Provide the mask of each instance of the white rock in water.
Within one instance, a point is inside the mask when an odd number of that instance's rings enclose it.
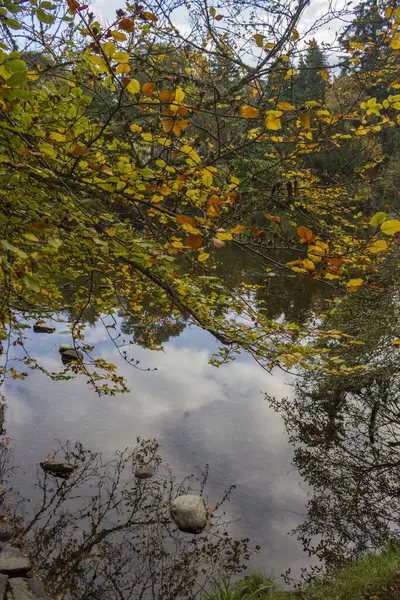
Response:
[[[170,510],[172,519],[180,530],[189,533],[201,533],[207,524],[207,514],[204,499],[196,495],[184,495],[178,497],[172,501]]]

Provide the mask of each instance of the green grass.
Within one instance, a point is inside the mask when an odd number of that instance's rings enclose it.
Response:
[[[400,600],[400,584],[398,592],[394,587],[395,573],[400,571],[400,547],[391,544],[386,550],[379,554],[367,556],[357,562],[350,563],[332,573],[329,579],[317,580],[312,588],[305,589],[295,592],[285,591],[271,579],[255,573],[234,584],[230,584],[224,577],[214,581],[210,589],[200,594],[202,600],[309,600],[358,600],[362,598],[375,597],[381,600],[388,598]],[[383,586],[394,586],[389,590],[385,590]]]

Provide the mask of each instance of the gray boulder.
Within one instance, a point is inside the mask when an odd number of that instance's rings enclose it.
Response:
[[[28,558],[22,554],[20,550],[8,544],[4,544],[0,553],[0,573],[6,575],[11,578],[16,577],[25,577],[31,569],[31,564]]]
[[[76,465],[70,463],[64,462],[60,462],[44,461],[40,463],[40,465],[43,471],[52,475],[63,479],[67,479],[70,477],[77,467]]]
[[[46,333],[50,334],[55,332],[56,331],[56,327],[52,325],[42,324],[35,324],[33,327],[33,331],[36,333]]]
[[[7,600],[50,600],[50,597],[46,593],[41,582],[37,579],[31,579],[15,578],[9,580],[9,585],[10,591],[7,596]]]
[[[145,479],[153,477],[155,473],[155,468],[152,464],[136,469],[134,476],[139,479]]]
[[[171,502],[170,512],[173,520],[179,529],[184,532],[197,534],[203,531],[207,524],[207,514],[204,499],[196,495],[183,495],[178,497]]]

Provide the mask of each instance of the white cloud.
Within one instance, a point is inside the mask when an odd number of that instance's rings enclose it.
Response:
[[[26,473],[17,473],[17,488],[28,496],[35,476],[36,464],[45,457],[54,445],[54,438],[77,440],[92,450],[103,451],[107,457],[127,446],[134,447],[137,437],[155,438],[161,443],[163,455],[179,475],[190,473],[195,465],[210,464],[209,495],[213,503],[230,484],[238,485],[226,512],[231,519],[241,518],[240,523],[231,526],[234,533],[262,543],[263,551],[254,563],[268,562],[268,568],[279,574],[284,568],[304,566],[308,562],[295,540],[286,534],[300,518],[295,515],[303,510],[306,495],[298,485],[298,474],[290,472],[292,453],[280,417],[267,405],[262,392],[282,396],[291,393],[281,375],[269,376],[254,362],[243,360],[216,369],[208,364],[207,350],[168,344],[165,353],[154,353],[140,349],[134,353],[144,367],[157,367],[157,371],[143,373],[118,360],[114,347],[103,347],[102,353],[108,359],[119,364],[119,369],[129,380],[130,394],[98,398],[81,378],[68,382],[54,382],[38,374],[32,375],[24,382],[14,382],[7,385],[7,430],[14,440],[12,446],[17,464],[23,464]],[[47,348],[42,346],[44,362],[48,368],[60,368],[58,353],[51,350],[56,339],[47,336]]]

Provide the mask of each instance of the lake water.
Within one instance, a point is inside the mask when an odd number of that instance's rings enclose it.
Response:
[[[259,544],[262,549],[251,557],[249,566],[277,577],[290,568],[295,578],[313,562],[290,531],[301,522],[307,500],[307,490],[298,473],[292,466],[293,452],[280,416],[267,403],[264,393],[280,398],[293,395],[288,377],[280,371],[270,375],[245,354],[234,362],[217,369],[208,364],[208,358],[218,347],[212,335],[195,328],[188,328],[165,344],[164,352],[153,352],[135,345],[133,355],[147,371],[138,370],[122,361],[102,326],[94,325],[87,328],[86,343],[96,343],[96,353],[114,363],[127,380],[130,393],[98,397],[81,377],[65,382],[54,381],[38,372],[31,373],[25,381],[8,381],[4,389],[6,401],[6,430],[11,439],[9,447],[15,469],[12,486],[29,502],[21,509],[27,521],[32,515],[32,505],[41,498],[36,487],[38,463],[50,455],[58,440],[79,442],[92,452],[100,452],[107,461],[118,451],[135,447],[137,438],[158,440],[163,461],[169,464],[174,477],[183,478],[191,474],[196,466],[210,465],[206,489],[209,505],[216,504],[230,486],[236,486],[228,503],[224,505],[229,535],[240,538],[250,538],[252,546]],[[293,294],[293,283],[286,278],[283,289],[270,277],[272,313],[285,312],[301,321],[312,306],[313,292]],[[50,371],[62,370],[58,346],[71,340],[61,324],[54,335],[32,333],[26,347]],[[231,271],[239,271],[247,265],[230,264]],[[74,598],[84,598],[77,592]],[[316,286],[317,297],[322,296]]]

